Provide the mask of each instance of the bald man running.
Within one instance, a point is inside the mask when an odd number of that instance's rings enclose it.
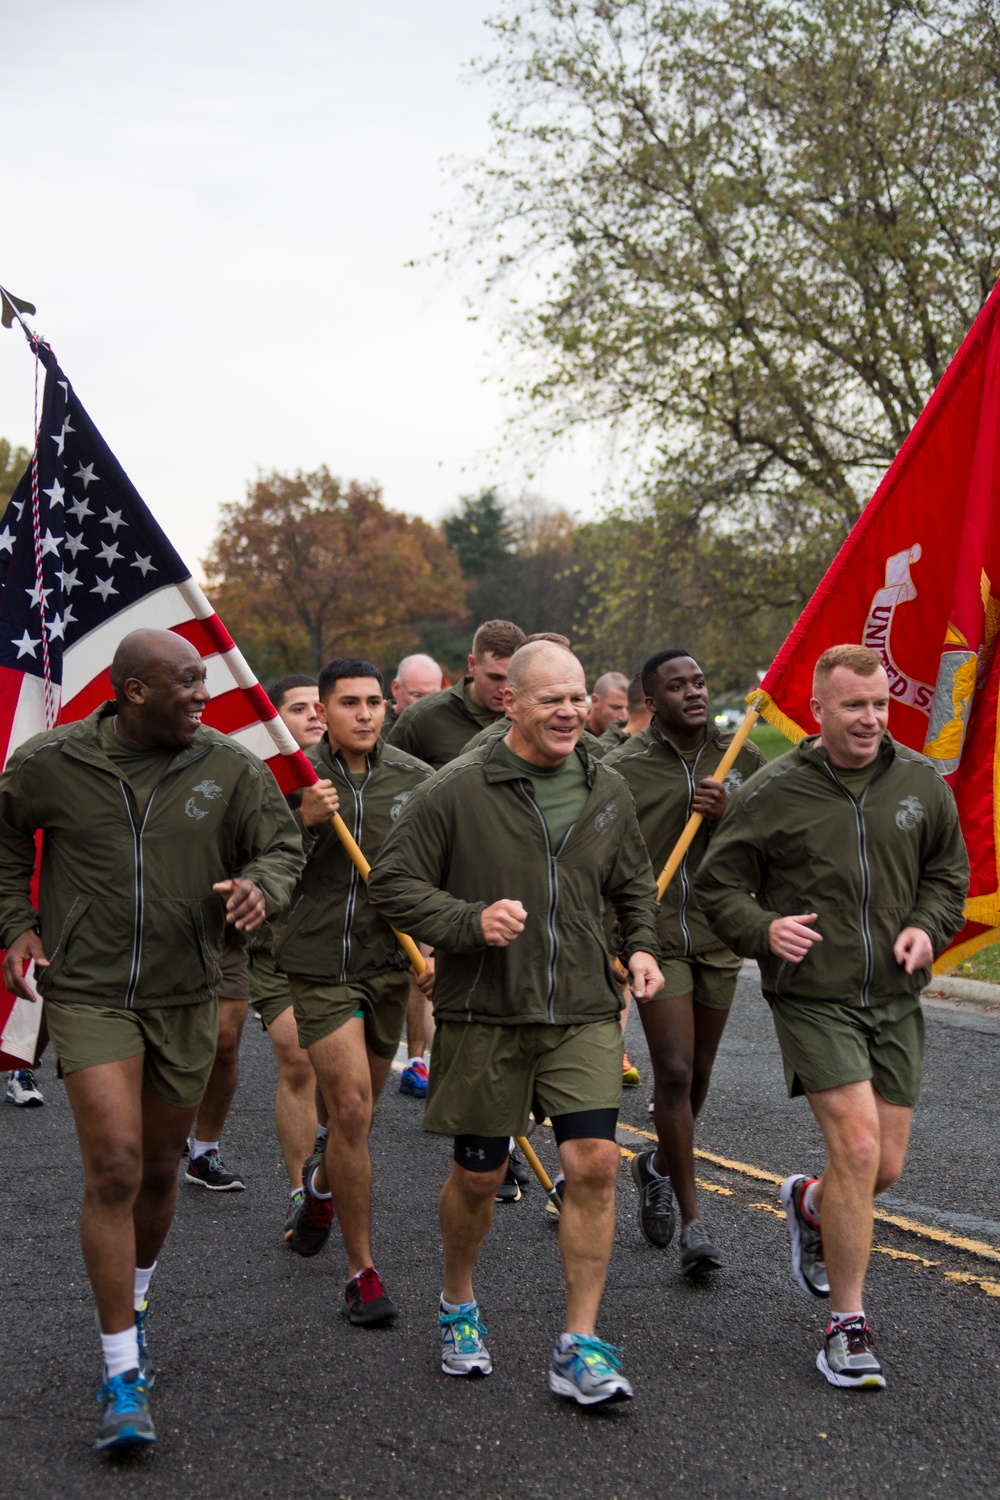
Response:
[[[15,752],[0,780],[0,946],[8,946],[2,977],[10,992],[32,999],[23,968],[31,960],[74,1118],[85,1173],[80,1240],[97,1310],[105,1369],[98,1451],[155,1443],[147,1393],[153,1374],[145,1339],[146,1292],[175,1209],[178,1162],[214,1060],[217,1026],[218,956],[227,926],[248,933],[287,906],[302,859],[300,836],[271,774],[252,754],[200,723],[208,695],[203,662],[191,645],[171,632],[143,630],[124,637],[110,668],[115,697],[85,719],[33,737]],[[44,833],[38,914],[28,897],[38,829]]]
[[[424,1128],[453,1137],[453,1165],[438,1202],[446,1272],[440,1308],[443,1372],[455,1376],[488,1375],[493,1368],[471,1280],[507,1167],[508,1137],[525,1133],[531,1108],[551,1117],[565,1179],[559,1233],[567,1287],[566,1330],[555,1343],[549,1389],[584,1406],[632,1397],[631,1387],[619,1371],[619,1351],[595,1337],[595,1324],[613,1240],[618,1152],[615,1135],[622,1078],[621,998],[605,952],[602,918],[605,898],[615,907],[634,995],[644,1002],[664,983],[656,963],[655,884],[626,784],[579,746],[588,707],[583,669],[571,651],[544,641],[524,645],[511,657],[503,704],[511,721],[506,737],[481,744],[415,790],[376,858],[369,886],[369,900],[394,926],[434,945],[437,961],[435,1007],[437,1026]]]

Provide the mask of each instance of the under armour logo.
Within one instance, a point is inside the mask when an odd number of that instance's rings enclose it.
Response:
[[[464,1154],[469,1160],[474,1159],[484,1163],[486,1158],[486,1154],[483,1148],[476,1148],[464,1147]]]

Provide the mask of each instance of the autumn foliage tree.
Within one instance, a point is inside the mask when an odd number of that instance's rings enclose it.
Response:
[[[223,619],[260,676],[266,678],[305,668],[315,670],[337,655],[363,655],[391,668],[402,654],[422,647],[425,630],[437,623],[464,624],[466,586],[456,559],[436,527],[385,507],[378,486],[339,480],[324,466],[312,473],[262,474],[243,499],[225,504],[219,533],[205,564],[213,599]]]

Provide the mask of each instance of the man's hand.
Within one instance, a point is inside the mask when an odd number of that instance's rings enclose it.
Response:
[[[252,881],[245,879],[229,879],[214,884],[212,889],[226,901],[226,922],[242,932],[251,932],[257,929],[265,920],[266,906],[264,894]]]
[[[728,807],[728,796],[723,785],[712,778],[706,777],[699,782],[692,800],[692,811],[699,813],[708,821],[717,822],[722,818]]]
[[[636,951],[629,959],[628,967],[630,979],[629,984],[632,994],[637,1001],[644,1002],[654,997],[662,988],[665,982],[664,977],[658,965],[651,955],[642,951]]]
[[[930,937],[924,930],[916,927],[907,927],[901,931],[894,944],[893,950],[897,963],[903,966],[907,975],[912,974],[919,969],[930,966],[933,960],[933,945]]]
[[[339,810],[339,796],[331,780],[321,780],[303,789],[299,809],[304,827],[310,829],[330,820]]]
[[[480,919],[482,929],[487,945],[505,947],[523,931],[528,913],[522,903],[516,900],[502,899],[483,909]]]
[[[2,968],[3,982],[8,992],[16,996],[34,1001],[38,998],[28,987],[23,978],[23,970],[32,959],[38,969],[49,967],[49,961],[45,954],[39,934],[33,929],[27,929],[18,936],[10,946],[3,961]]]
[[[821,933],[813,930],[810,924],[817,922],[817,913],[781,917],[771,922],[768,929],[768,941],[772,953],[789,962],[798,963],[806,956],[814,944],[822,941]]]
[[[435,976],[435,966],[433,957],[425,957],[426,967],[420,974],[412,967],[410,971],[417,986],[426,999],[432,999]]]

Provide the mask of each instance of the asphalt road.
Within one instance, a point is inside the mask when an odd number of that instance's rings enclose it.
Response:
[[[419,1106],[388,1085],[373,1136],[376,1258],[401,1315],[392,1331],[354,1330],[340,1316],[345,1263],[336,1239],[313,1261],[297,1259],[280,1241],[285,1189],[271,1121],[274,1067],[266,1039],[251,1021],[245,1034],[241,1085],[224,1152],[247,1176],[246,1193],[215,1195],[182,1183],[177,1219],[154,1282],[150,1337],[159,1374],[152,1405],[160,1441],[156,1452],[101,1461],[92,1454],[100,1360],[75,1228],[80,1181],[69,1110],[48,1060],[40,1073],[48,1107],[30,1112],[0,1105],[0,1244],[5,1310],[0,1402],[6,1493],[13,1497],[420,1497],[610,1497],[947,1496],[951,1500],[1000,1496],[1000,1132],[996,1099],[1000,1065],[1000,1018],[942,1003],[930,1009],[928,1075],[907,1172],[882,1210],[912,1228],[879,1222],[866,1302],[890,1385],[881,1393],[835,1392],[814,1370],[822,1312],[792,1284],[774,1177],[820,1166],[818,1137],[803,1102],[788,1103],[766,1008],[749,969],[743,978],[699,1134],[704,1207],[727,1261],[710,1285],[690,1286],[679,1276],[676,1244],[660,1254],[644,1244],[635,1224],[636,1191],[622,1165],[618,1233],[599,1331],[624,1349],[624,1368],[637,1389],[634,1403],[587,1414],[549,1395],[544,1377],[562,1309],[556,1231],[536,1187],[517,1205],[500,1209],[476,1282],[496,1371],[491,1379],[468,1384],[439,1374],[435,1312],[441,1278],[434,1201],[448,1164],[448,1146],[418,1130]],[[624,1149],[643,1149],[648,1125],[646,1080],[626,1094],[620,1140]],[[639,1027],[633,1021],[627,1046],[641,1069],[647,1061]],[[533,1138],[550,1170],[556,1158],[548,1131]]]

